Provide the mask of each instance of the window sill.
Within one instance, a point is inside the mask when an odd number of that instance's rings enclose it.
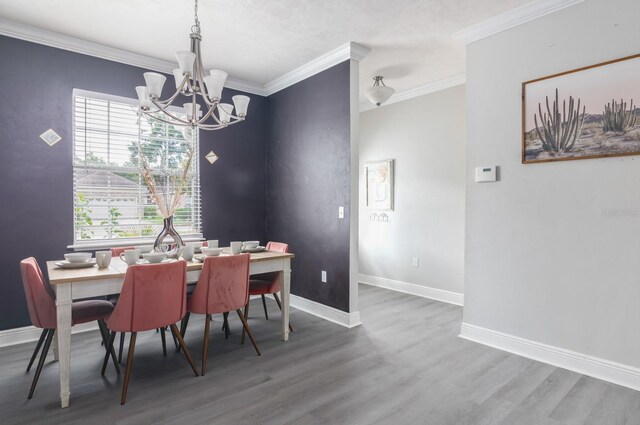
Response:
[[[67,246],[67,249],[78,251],[90,251],[106,249],[117,247],[153,245],[156,238],[137,238],[135,239],[116,239],[100,241],[102,240],[94,240],[78,242]],[[184,242],[196,242],[205,240],[202,235],[189,235],[182,238]]]

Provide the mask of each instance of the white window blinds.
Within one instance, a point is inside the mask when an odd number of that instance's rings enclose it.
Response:
[[[186,151],[186,144],[181,128],[155,120],[137,119],[137,101],[96,93],[74,90],[73,101],[73,118],[74,224],[75,242],[103,240],[134,241],[141,238],[155,238],[162,228],[163,219],[153,202],[138,165],[138,149],[143,150],[148,161],[158,165],[157,175],[180,167]],[[188,172],[187,188],[181,204],[174,215],[174,227],[182,237],[201,237],[200,189],[198,163],[198,140],[196,140],[194,159]]]

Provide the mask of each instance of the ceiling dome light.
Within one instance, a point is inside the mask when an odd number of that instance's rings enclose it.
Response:
[[[377,106],[379,106],[386,101],[392,96],[395,91],[393,88],[389,87],[384,84],[382,76],[374,76],[374,86],[365,89],[364,93],[368,100]]]

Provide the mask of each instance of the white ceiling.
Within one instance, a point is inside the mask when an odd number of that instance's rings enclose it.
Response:
[[[214,0],[200,0],[199,13],[203,37],[203,60],[206,68],[222,68],[235,78],[261,84],[269,82],[350,41],[369,47],[372,51],[360,64],[361,90],[371,84],[373,75],[383,75],[387,84],[399,92],[465,72],[465,50],[462,42],[451,37],[454,32],[527,3],[532,0]],[[0,0],[0,17],[21,23],[165,60],[175,61],[175,50],[189,50],[189,35],[193,19],[193,1],[187,0]]]

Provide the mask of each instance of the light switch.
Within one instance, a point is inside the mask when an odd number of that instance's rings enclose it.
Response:
[[[338,215],[339,219],[343,219],[344,217],[344,208],[343,206],[339,206],[339,208]]]
[[[419,265],[419,258],[417,257],[413,257],[412,260],[412,266],[414,267],[418,267]]]
[[[321,281],[324,283],[328,282],[327,281],[327,272],[325,271],[321,271]]]

